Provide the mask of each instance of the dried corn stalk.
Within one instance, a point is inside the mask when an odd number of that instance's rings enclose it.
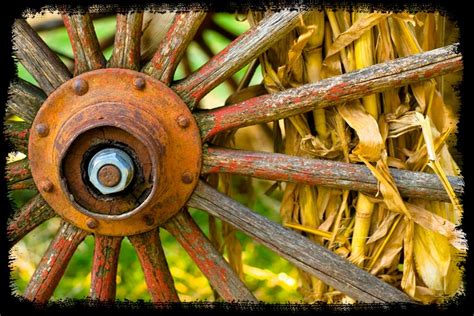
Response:
[[[462,208],[446,179],[446,175],[460,175],[459,169],[451,156],[446,141],[456,127],[455,107],[445,104],[443,97],[450,89],[443,77],[433,80],[366,96],[360,100],[331,109],[320,109],[285,119],[283,132],[275,127],[275,148],[281,148],[286,154],[366,164],[381,184],[377,197],[353,192],[304,185],[286,184],[280,212],[284,224],[306,235],[315,242],[322,244],[389,283],[400,288],[417,300],[425,303],[440,302],[460,291],[462,275],[458,263],[467,249],[464,235],[457,227],[462,216]],[[447,45],[444,30],[449,23],[438,13],[352,13],[342,10],[315,11],[301,19],[300,25],[260,57],[266,91],[271,93],[334,76],[378,63]],[[389,166],[399,168],[436,173],[444,184],[452,203],[444,203],[402,198],[390,173]],[[301,292],[307,301],[352,302],[349,298],[329,287],[317,279],[301,271]],[[261,12],[252,12],[249,17],[251,23],[257,23],[265,14]]]

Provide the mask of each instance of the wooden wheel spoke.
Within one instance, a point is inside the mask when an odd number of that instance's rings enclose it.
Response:
[[[13,150],[22,152],[26,154],[28,151],[28,143],[30,128],[30,124],[26,122],[7,120],[4,124],[4,135],[6,140],[13,146]]]
[[[463,68],[462,58],[457,43],[449,46],[371,66],[363,69],[323,80],[316,83],[306,84],[300,87],[286,90],[274,94],[255,97],[239,103],[195,114],[196,119],[200,128],[203,141],[207,140],[218,133],[227,130],[275,120],[307,112],[314,109],[326,107],[357,99],[367,95],[429,79],[448,73],[458,71]]]
[[[115,237],[95,235],[95,242],[93,262],[92,265],[91,278],[90,297],[93,299],[103,301],[111,301],[115,300],[116,290],[116,281],[118,262],[121,244],[123,237]]]
[[[49,300],[63,275],[72,256],[81,242],[86,237],[87,233],[66,222],[62,222],[60,229],[42,258],[27,286],[24,295],[26,299],[40,303],[44,303]]]
[[[46,98],[45,93],[40,89],[24,80],[18,78],[9,86],[9,98],[7,104],[7,109],[9,109],[11,113],[16,115],[31,125],[41,105]]]
[[[176,290],[174,286],[174,282],[168,266],[164,252],[161,243],[159,235],[159,230],[152,230],[152,231],[128,237],[136,251],[142,267],[147,285],[153,302],[179,302],[179,298]]]
[[[8,238],[11,246],[15,245],[20,240],[27,234],[45,221],[53,217],[55,214],[43,198],[39,194],[32,198],[22,207],[16,210],[15,210],[8,223],[7,230]]]
[[[183,99],[192,110],[200,100],[203,97],[215,87],[227,79],[257,56],[266,50],[290,31],[299,22],[300,13],[296,11],[292,11],[282,10],[264,18],[260,23],[256,25],[233,41],[229,46],[214,57],[198,70],[182,81],[172,87]]]
[[[142,30],[143,12],[130,12],[125,14],[117,14],[117,23],[114,47],[111,59],[109,60],[108,67],[117,68],[126,68],[134,70],[139,70],[140,66],[140,47]]]
[[[64,82],[71,78],[71,75],[67,68],[62,62],[57,55],[53,53],[45,43],[24,19],[18,19],[14,21],[13,30],[14,36],[13,38],[15,53],[19,60],[28,71],[36,80],[43,91],[48,95]]]
[[[169,220],[164,226],[178,241],[188,253],[209,281],[214,288],[225,301],[249,301],[256,302],[255,298],[245,285],[207,238],[194,221],[187,211],[181,211]]]
[[[7,180],[8,186],[31,178],[32,176],[31,171],[29,165],[28,159],[23,159],[12,162],[6,165],[5,179]]]
[[[195,12],[189,12],[176,14],[169,29],[160,44],[156,52],[150,62],[144,67],[143,71],[148,74],[168,85],[172,81],[175,70],[184,54],[188,46],[206,15],[206,12],[200,11]]]
[[[287,260],[303,270],[317,277],[325,283],[360,302],[373,302],[377,303],[392,302],[411,302],[410,298],[402,292],[358,267],[322,246],[312,242],[307,238],[277,224],[252,211],[201,181],[188,202],[188,206],[204,210],[210,214],[217,217],[249,235],[257,241],[271,249]]]
[[[291,182],[325,186],[340,189],[345,189],[374,194],[378,192],[378,181],[367,167],[363,165],[327,160],[305,158],[274,153],[254,152],[213,147],[209,147],[203,154],[203,164],[202,173],[226,173],[250,176],[270,180]],[[419,198],[449,202],[449,197],[439,179],[435,174],[402,170],[391,168],[391,172],[402,196]],[[462,177],[448,177],[453,188],[458,195],[462,195],[464,184]]]
[[[62,15],[64,23],[68,33],[73,50],[75,59],[75,76],[85,72],[105,67],[106,62],[101,50],[94,28],[92,21],[89,14],[85,13],[86,14],[64,14]]]
[[[35,184],[32,177],[31,171],[29,167],[29,163],[27,159],[23,159],[10,163],[6,165],[6,173],[5,177],[7,181],[8,189],[11,190],[35,190],[36,188]]]

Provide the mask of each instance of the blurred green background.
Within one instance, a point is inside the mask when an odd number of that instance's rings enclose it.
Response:
[[[242,244],[245,278],[244,282],[259,300],[270,302],[287,302],[301,301],[302,297],[298,290],[298,272],[293,266],[264,247],[254,242],[239,231],[237,235]],[[211,288],[207,280],[180,245],[166,231],[162,230],[161,237],[163,245],[177,291],[182,301],[214,300]],[[55,218],[46,222],[28,235],[13,248],[11,253],[14,260],[12,274],[17,293],[22,293],[42,256],[59,227],[59,219]],[[53,299],[67,298],[84,298],[89,294],[90,274],[94,244],[93,236],[88,236],[78,249],[67,268],[65,275],[54,293]],[[142,270],[135,252],[129,241],[125,237],[120,254],[117,281],[117,299],[137,300],[142,299],[146,301],[150,299],[144,279]],[[245,195],[237,195],[237,199],[245,203],[255,211],[278,223],[281,192],[277,190],[268,196],[263,193],[272,185],[268,182],[253,180],[254,200]],[[53,30],[41,31],[40,35],[53,50],[63,55],[62,60],[71,67],[72,49],[65,28],[61,27]],[[212,21],[237,36],[249,28],[248,21],[237,21],[236,15],[228,13],[215,13]],[[202,106],[209,107],[221,106],[232,92],[227,84],[221,84],[200,102]],[[213,53],[217,53],[229,44],[231,40],[212,30],[205,30],[202,37]],[[94,20],[94,24],[99,40],[112,36],[115,31],[115,17],[107,17]],[[189,47],[190,65],[191,70],[196,70],[209,59],[196,42],[192,42]],[[11,192],[12,203],[18,208],[37,192]],[[193,217],[206,234],[208,234],[208,215],[202,211],[190,210]],[[18,63],[18,74],[22,78],[35,84],[35,79]],[[251,85],[260,83],[263,78],[259,68],[251,81]],[[180,79],[185,76],[182,63],[175,74],[175,79]],[[246,67],[233,76],[238,83],[245,72]],[[107,59],[111,56],[112,47],[103,51]],[[238,187],[240,178],[235,177],[232,184]]]

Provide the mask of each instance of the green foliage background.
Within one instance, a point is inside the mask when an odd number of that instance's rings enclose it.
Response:
[[[278,302],[299,301],[303,298],[298,292],[298,271],[286,261],[239,232],[237,235],[243,246],[243,257],[245,277],[245,283],[258,299],[267,302]],[[166,256],[180,297],[182,301],[214,300],[211,288],[207,280],[180,245],[166,231],[162,230],[161,237]],[[11,257],[15,258],[12,268],[12,276],[18,295],[23,292],[34,270],[55,234],[59,226],[59,219],[55,218],[43,224],[28,235],[13,248]],[[93,236],[88,236],[80,246],[69,264],[65,274],[54,294],[53,299],[67,298],[84,298],[89,294],[90,274],[94,244]],[[120,254],[117,281],[117,299],[137,300],[142,299],[146,301],[150,299],[144,279],[142,270],[135,252],[129,241],[125,237]],[[279,203],[282,194],[278,190],[270,196],[264,194],[270,183],[254,180],[255,199],[251,208],[270,219],[278,222]],[[64,28],[41,32],[40,35],[52,49],[64,55],[72,57],[72,49],[66,32]],[[234,14],[224,13],[214,14],[214,22],[237,35],[248,29],[248,22],[238,22]],[[206,30],[203,35],[205,41],[214,53],[219,53],[230,41],[212,30]],[[205,105],[214,106],[222,105],[231,92],[226,85],[222,84],[202,101]],[[109,17],[93,21],[99,39],[109,36],[115,32],[115,17]],[[192,70],[196,70],[209,59],[194,42],[189,46]],[[36,192],[32,191],[11,192],[12,203],[17,207],[21,207]],[[204,232],[208,235],[208,217],[206,213],[196,210],[191,210],[191,214]],[[18,74],[22,78],[35,84],[35,79],[18,63]],[[262,77],[259,68],[250,84],[261,83]],[[183,68],[179,66],[174,79],[181,79],[184,75]],[[245,72],[245,68],[234,75],[239,81]],[[237,196],[237,200],[248,202],[248,196]],[[106,58],[110,57],[112,48],[103,52]],[[234,181],[237,186],[238,177]]]

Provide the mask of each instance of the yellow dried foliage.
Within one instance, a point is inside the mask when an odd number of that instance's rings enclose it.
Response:
[[[375,196],[334,189],[287,183],[284,188],[280,211],[282,222],[287,226],[360,266],[381,279],[403,290],[414,299],[424,303],[440,302],[453,295],[461,289],[462,274],[458,264],[467,250],[464,234],[458,226],[462,217],[462,207],[447,179],[448,175],[459,175],[460,171],[450,152],[447,140],[453,136],[457,122],[454,104],[446,104],[445,91],[451,91],[442,77],[431,80],[366,96],[356,101],[340,105],[332,109],[320,109],[283,120],[284,130],[274,129],[276,148],[283,148],[285,154],[365,164],[378,181],[379,192]],[[374,64],[422,52],[449,44],[445,29],[452,30],[451,23],[438,13],[359,13],[339,9],[313,12],[301,19],[300,24],[284,38],[259,57],[263,75],[263,85],[269,94],[335,76]],[[401,196],[389,167],[436,173],[451,199],[451,203],[432,202],[420,199],[408,199]],[[301,292],[308,302],[323,301],[331,303],[349,303],[354,301],[324,284],[319,280],[301,271]],[[263,16],[261,12],[252,12],[249,21],[256,24]]]

